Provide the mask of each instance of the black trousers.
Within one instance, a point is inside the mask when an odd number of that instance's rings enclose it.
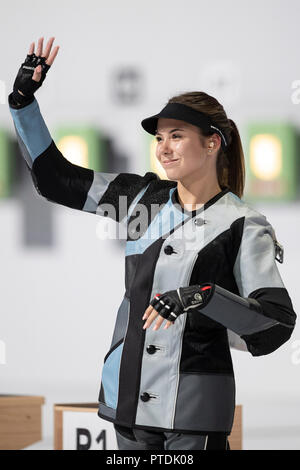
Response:
[[[224,433],[215,433],[207,435],[190,434],[180,433],[164,432],[148,431],[120,426],[114,424],[118,446],[118,450],[230,450],[228,439],[228,435]]]

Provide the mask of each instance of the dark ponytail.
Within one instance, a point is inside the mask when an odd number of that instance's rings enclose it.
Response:
[[[219,186],[223,189],[228,188],[241,199],[244,191],[245,179],[245,166],[243,149],[238,129],[234,121],[228,119],[225,111],[222,105],[213,97],[203,92],[188,92],[169,99],[168,103],[182,103],[206,114],[210,116],[212,120],[223,132],[229,144],[225,152],[220,148],[217,158],[216,168]],[[213,135],[213,132],[206,134],[199,128],[200,135],[205,136]]]
[[[244,190],[245,180],[245,167],[244,154],[241,140],[239,132],[237,126],[233,120],[229,119],[232,128],[231,135],[231,141],[227,150],[226,153],[228,156],[228,176],[227,185],[231,190],[234,193],[239,197],[242,198]]]

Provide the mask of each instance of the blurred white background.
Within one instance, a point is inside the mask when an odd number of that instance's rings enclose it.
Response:
[[[171,96],[187,91],[202,90],[214,95],[224,105],[228,116],[236,122],[244,139],[245,126],[249,120],[270,119],[291,122],[300,129],[300,105],[292,101],[293,82],[300,80],[299,57],[299,25],[300,3],[296,0],[235,0],[207,2],[197,0],[107,1],[86,0],[80,3],[69,0],[36,1],[3,0],[1,6],[0,50],[1,60],[0,80],[5,84],[6,94],[10,93],[18,68],[25,57],[31,42],[55,36],[60,50],[43,86],[36,96],[50,132],[63,123],[90,123],[114,140],[114,144],[129,160],[128,171],[142,174],[146,171],[145,134],[140,124],[142,119],[159,111]],[[52,204],[55,228],[55,244],[50,248],[25,248],[22,242],[24,204],[20,196],[0,201],[1,249],[0,297],[1,301],[0,339],[6,343],[6,365],[0,365],[0,393],[44,395],[46,399],[43,415],[44,448],[51,448],[53,431],[53,402],[97,402],[103,360],[110,344],[116,313],[124,292],[124,253],[122,244],[113,240],[98,240],[96,232],[99,219],[95,216]],[[233,351],[238,403],[243,405],[244,449],[300,449],[300,348],[300,327],[298,323],[291,340],[273,354],[256,358],[247,353]],[[296,313],[300,314],[299,261],[300,202],[256,205],[275,228],[278,240],[285,247],[285,262],[278,267],[292,300]],[[134,104],[119,104],[114,98],[113,78],[116,70],[131,67],[140,74],[142,86],[139,100]],[[0,104],[0,126],[15,135],[7,103]],[[32,199],[40,198],[32,184]],[[44,200],[45,211],[52,203]]]

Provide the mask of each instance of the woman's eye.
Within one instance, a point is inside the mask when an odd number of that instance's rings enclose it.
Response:
[[[180,139],[181,136],[177,134],[173,134],[172,137],[176,138],[179,137]],[[161,138],[157,136],[156,139],[158,143],[161,139]]]

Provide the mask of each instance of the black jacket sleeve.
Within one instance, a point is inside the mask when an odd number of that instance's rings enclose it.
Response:
[[[118,221],[122,221],[126,215],[129,207],[137,195],[147,187],[151,181],[158,178],[155,173],[149,172],[142,176],[136,174],[120,173],[109,173],[99,172],[73,164],[64,157],[53,141],[41,113],[38,103],[35,98],[26,105],[18,105],[13,101],[13,97],[9,94],[9,104],[21,152],[31,173],[34,184],[38,193],[50,201],[75,209],[81,210],[99,215],[105,215]]]

